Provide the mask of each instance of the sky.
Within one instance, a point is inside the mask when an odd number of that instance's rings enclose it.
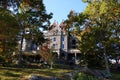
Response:
[[[67,19],[67,16],[71,10],[74,10],[76,12],[83,12],[86,6],[87,5],[80,0],[43,0],[43,2],[46,8],[47,13],[48,13],[52,12],[53,14],[53,18],[51,19],[51,23],[55,21],[59,23],[63,22],[62,21]]]

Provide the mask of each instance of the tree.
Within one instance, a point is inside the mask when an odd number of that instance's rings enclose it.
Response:
[[[42,32],[41,32],[40,28],[46,29],[46,28],[50,23],[49,21],[52,17],[52,13],[48,14],[46,12],[45,7],[42,0],[24,0],[22,1],[21,1],[19,6],[17,7],[19,7],[18,14],[18,22],[19,20],[21,27],[22,25],[22,30],[26,30],[24,29],[29,28],[29,32],[31,32],[25,36],[26,38],[31,39],[40,45],[43,41],[44,41]]]
[[[41,28],[45,29],[48,24],[49,26],[49,19],[53,18],[52,17],[52,13],[48,14],[46,12],[45,7],[42,0],[23,0],[22,2],[21,0],[18,11],[19,13],[17,14],[18,20],[19,21],[21,26],[22,26],[21,31],[22,29],[22,33],[21,46],[20,51],[22,51],[23,38],[30,40],[32,40],[33,44],[36,44],[37,46],[41,45],[44,41],[44,38],[42,33],[40,29]],[[29,29],[29,34],[25,34],[25,29]],[[21,62],[21,59],[20,61],[21,57],[20,58],[19,56],[19,62]],[[22,52],[20,52],[20,55],[21,56]]]
[[[67,18],[64,22],[65,26],[65,30],[69,32],[70,34],[74,34],[74,35],[78,36],[80,32],[81,32],[84,27],[83,26],[88,24],[86,23],[85,25],[86,20],[88,17],[86,14],[82,13],[77,13],[74,11],[70,11],[68,15],[68,20]]]
[[[111,55],[115,55],[117,51],[116,51],[115,47],[113,50],[113,45],[120,44],[119,42],[120,36],[119,38],[120,32],[120,26],[119,28],[120,20],[119,22],[120,16],[120,11],[119,6],[120,8],[120,2],[119,4],[118,0],[86,0],[83,1],[88,2],[88,4],[85,10],[82,14],[86,16],[85,17],[81,17],[82,16],[81,13],[80,14],[81,16],[78,16],[77,14],[76,19],[78,20],[74,20],[72,23],[71,21],[72,25],[72,26],[77,23],[78,23],[80,30],[78,34],[77,34],[79,41],[79,50],[84,54],[84,58],[88,58],[85,60],[91,61],[90,56],[95,56],[95,60],[99,58],[103,58],[104,56],[106,67],[107,72],[109,73],[109,68],[107,58],[107,56]],[[89,58],[90,60],[87,59]]]
[[[102,50],[104,58],[105,58],[106,69],[109,74],[108,60],[107,62],[107,55],[113,55],[111,54],[116,53],[116,50],[111,47],[114,44],[120,44],[119,41],[119,36],[120,32],[118,30],[120,29],[118,24],[120,24],[119,20],[120,18],[120,14],[119,10],[120,12],[119,6],[120,8],[120,3],[117,2],[117,0],[111,0],[107,1],[109,0],[98,1],[94,0],[93,2],[88,3],[88,6],[86,8],[84,13],[88,15],[89,17],[89,19],[88,19],[90,23],[89,24],[90,30],[89,34],[88,32],[83,34],[81,42],[83,44],[79,44],[81,45],[80,49],[83,49],[83,53],[85,48],[86,47],[82,47],[85,42],[85,46],[86,45],[90,44],[90,46],[86,46],[87,48],[87,50],[92,50],[92,52],[92,53],[96,53],[96,51],[99,52]],[[93,40],[92,41],[91,40],[89,44],[89,39]],[[90,53],[91,51],[87,51]]]
[[[11,57],[13,52],[17,50],[16,45],[17,47],[17,37],[19,30],[20,26],[19,28],[18,22],[16,22],[16,20],[15,15],[10,12],[9,10],[5,10],[1,8],[0,9],[0,25],[1,23],[0,32],[0,50],[1,48],[0,54],[3,54],[0,56],[4,57],[6,62],[8,62],[12,60],[12,58]]]
[[[46,44],[42,46],[41,45],[40,51],[40,55],[42,59],[46,62],[52,66],[50,68],[52,69],[54,67],[52,67],[55,57],[55,53],[54,55],[52,47],[50,50]]]
[[[7,9],[12,8],[13,10],[13,12],[16,16],[16,21],[19,22],[19,26],[21,26],[19,33],[20,33],[19,36],[21,36],[21,45],[20,50],[19,59],[18,61],[20,65],[21,61],[22,49],[23,40],[24,38],[26,39],[33,40],[31,41],[38,45],[41,45],[44,40],[43,35],[40,29],[41,28],[46,29],[46,25],[47,27],[50,23],[49,21],[52,17],[52,13],[48,14],[46,12],[45,7],[43,3],[43,0],[1,0],[1,4],[2,2],[1,6],[2,8]],[[29,34],[25,34],[25,30],[28,29],[29,29]]]

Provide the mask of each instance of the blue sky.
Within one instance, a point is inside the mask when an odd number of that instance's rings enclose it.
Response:
[[[70,11],[70,10],[74,10],[76,12],[80,12],[84,11],[84,10],[86,6],[87,5],[80,0],[43,0],[43,2],[46,7],[46,9],[47,13],[48,13],[52,12],[53,14],[53,19],[52,17],[51,22],[54,22],[55,21],[59,23],[63,21],[62,20],[68,19],[67,18],[67,16]]]

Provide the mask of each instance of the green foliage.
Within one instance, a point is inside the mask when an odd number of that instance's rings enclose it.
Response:
[[[18,19],[18,21],[19,21],[22,28],[20,29],[25,30],[27,27],[29,30],[29,34],[24,34],[24,31],[23,33],[23,37],[27,39],[32,39],[32,42],[33,40],[36,44],[37,42],[37,45],[41,45],[45,40],[42,32],[40,29],[41,28],[46,29],[47,26],[51,24],[50,23],[49,21],[52,17],[52,13],[48,14],[46,12],[45,7],[43,3],[43,0],[31,0],[25,1],[23,0],[18,7],[19,7],[18,11],[19,11],[17,15]]]
[[[90,75],[80,72],[78,73],[77,73],[73,76],[73,80],[98,80],[98,79]]]
[[[1,26],[0,31],[1,36],[2,34],[7,37],[11,36],[9,37],[13,37],[16,36],[17,32],[18,34],[19,28],[18,22],[16,22],[15,15],[13,15],[10,11],[2,9],[1,7],[0,10],[0,22]],[[15,33],[16,33],[16,34],[15,35]],[[9,36],[8,36],[8,35],[9,35]]]
[[[88,63],[87,66],[91,68],[103,68],[104,66],[104,61],[100,58],[98,57],[99,53],[95,55],[92,55],[86,54],[86,60],[87,58],[86,62]]]
[[[0,48],[2,49],[0,53],[0,55],[4,57],[5,62],[9,62],[10,60],[10,63],[12,58],[11,57],[13,52],[17,50],[16,45],[17,47],[17,37],[19,30],[20,27],[19,26],[18,22],[16,22],[16,19],[14,14],[13,14],[8,10],[7,10],[0,8],[0,25],[1,23],[0,30]]]
[[[119,8],[120,4],[119,3],[114,1],[115,0],[111,0],[107,2],[105,1],[100,1],[91,3],[90,2],[86,8],[84,13],[90,16],[89,17],[90,22],[89,24],[91,28],[90,32],[86,35],[88,36],[84,35],[85,34],[87,33],[85,33],[82,35],[87,37],[86,38],[86,40],[90,40],[88,39],[87,39],[88,37],[92,37],[90,38],[95,37],[92,39],[95,44],[100,43],[101,43],[108,48],[111,48],[108,46],[111,46],[111,44],[116,43],[120,44],[119,43],[118,36],[120,33],[118,30],[116,33],[116,29],[120,29],[120,28],[117,27],[120,27],[116,24],[119,24],[118,20],[116,23],[116,19],[117,20],[120,18],[119,10],[118,6]],[[112,49],[107,49],[110,50]],[[109,50],[108,52],[110,52]],[[115,11],[117,12],[114,12]]]
[[[3,56],[0,56],[0,64],[3,64],[5,61]]]
[[[43,3],[43,0],[1,0],[1,5],[2,3],[0,10],[0,24],[2,24],[1,28],[0,29],[0,39],[2,36],[2,41],[0,41],[0,51],[1,51],[7,54],[9,53],[11,54],[6,56],[7,58],[12,57],[11,55],[14,50],[18,50],[14,47],[16,47],[17,43],[16,44],[17,39],[16,37],[20,36],[22,37],[20,51],[23,51],[21,50],[22,48],[23,38],[31,40],[37,44],[37,45],[41,45],[45,40],[43,34],[40,30],[40,28],[46,28],[50,23],[49,21],[52,17],[52,13],[48,14],[46,12],[45,7]],[[9,13],[11,12],[8,10],[7,11],[7,6],[8,8],[12,7],[13,9],[13,13]],[[25,31],[27,27],[29,30],[29,34],[25,34]],[[22,54],[22,53],[23,52],[19,53]],[[2,45],[2,50],[1,48]],[[22,36],[21,34],[22,32]]]
[[[116,49],[119,48],[120,48],[120,46],[119,47],[115,47],[112,45],[120,45],[120,37],[119,38],[120,32],[120,28],[118,24],[120,24],[120,8],[120,3],[117,2],[117,0],[86,0],[82,0],[85,2],[89,2],[86,4],[88,4],[84,12],[80,13],[78,13],[70,12],[68,18],[67,22],[71,22],[69,23],[67,23],[73,27],[71,28],[76,27],[80,29],[74,29],[73,32],[74,35],[77,35],[79,41],[78,48],[81,52],[85,61],[91,63],[93,60],[88,57],[89,56],[93,56],[94,54],[94,58],[92,59],[96,60],[95,64],[97,61],[97,60],[101,62],[102,59],[103,61],[103,52],[104,52],[103,48],[106,48],[105,52],[106,50],[107,55],[116,55],[116,54],[119,50]],[[98,59],[99,58],[101,59]]]
[[[46,13],[45,7],[43,3],[43,0],[6,0],[8,1],[4,0],[1,0],[1,5],[2,3],[1,8],[2,8],[6,10],[7,10],[7,6],[8,8],[12,7],[13,9],[13,13],[15,13],[17,22],[19,22],[19,26],[22,28],[18,28],[22,31],[26,29],[24,28],[29,28],[30,32],[30,35],[23,35],[23,37],[32,38],[32,35],[34,35],[34,36],[33,40],[37,42],[35,43],[39,42],[37,43],[40,44],[44,41],[42,33],[39,29],[39,28],[43,28],[46,29],[46,26],[50,25],[50,21],[49,21],[52,17],[52,13],[48,14],[49,13]],[[8,18],[7,20],[9,20]]]

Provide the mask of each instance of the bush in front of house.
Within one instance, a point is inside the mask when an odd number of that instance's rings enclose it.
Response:
[[[82,72],[80,72],[76,73],[73,77],[73,80],[99,80],[93,76]]]

